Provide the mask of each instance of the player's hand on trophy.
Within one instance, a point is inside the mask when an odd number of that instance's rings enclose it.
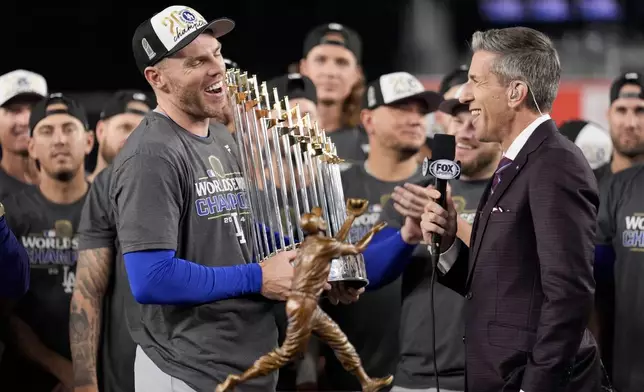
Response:
[[[409,217],[415,219],[419,222],[424,211],[425,205],[437,197],[431,197],[436,195],[431,191],[436,191],[432,185],[424,187],[414,184],[407,183],[402,186],[396,186],[391,196],[394,201],[394,207],[396,211],[405,217]]]
[[[360,216],[365,213],[368,207],[369,203],[368,201],[364,199],[352,198],[348,198],[346,204],[346,208],[349,215]]]
[[[356,289],[344,284],[344,282],[333,282],[331,285],[331,289],[328,293],[328,299],[333,305],[337,305],[339,303],[345,304],[350,304],[357,301],[359,297],[365,290],[365,288]]]
[[[446,209],[437,203],[441,193],[434,189],[430,189],[430,195],[433,199],[427,203],[422,214],[420,226],[422,231],[424,242],[431,243],[433,233],[434,234],[442,235],[441,252],[445,252],[454,242],[457,230],[457,215],[451,195],[451,190],[448,186],[446,198]]]
[[[294,273],[294,268],[292,264],[297,254],[296,250],[285,251],[280,252],[260,263],[262,271],[262,283],[261,294],[269,299],[282,301],[286,300],[290,291]]]

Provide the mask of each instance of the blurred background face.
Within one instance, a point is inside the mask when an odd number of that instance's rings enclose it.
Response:
[[[451,116],[448,114],[437,110],[434,114],[435,121],[441,131],[445,132],[451,120]],[[445,92],[446,93],[442,96],[446,100],[455,98],[457,92],[462,85],[455,85]]]
[[[608,117],[611,137],[615,150],[625,156],[631,158],[644,154],[644,100],[637,98],[619,98],[611,104],[608,113]],[[641,90],[640,86],[632,85],[625,85],[620,91],[620,93],[630,93],[639,94]]]
[[[124,144],[127,139],[132,132],[140,123],[144,116],[139,114],[131,113],[123,113],[99,122],[96,132],[99,145],[99,153],[108,164],[111,163]],[[148,111],[151,109],[141,102],[133,102],[128,104],[128,108],[144,111]]]
[[[93,142],[91,133],[87,132],[79,120],[67,114],[54,114],[43,119],[36,125],[29,146],[30,157],[39,161],[41,172],[49,177],[62,181],[69,181],[82,169],[85,157],[91,151]]]
[[[426,139],[425,130],[426,125],[425,120],[426,107],[424,102],[413,100],[409,100],[393,105],[381,106],[373,110],[364,110],[363,124],[370,138],[370,143],[374,143],[386,149],[398,151],[405,155],[413,155],[417,153],[424,144]]]
[[[302,117],[308,114],[310,118],[311,122],[317,121],[318,117],[317,116],[317,110],[316,106],[314,102],[308,99],[304,98],[297,98],[293,99],[290,99],[289,102],[292,107],[299,104],[300,113]],[[292,120],[296,123],[295,119]]]
[[[339,45],[327,44],[323,44],[313,48],[302,62],[300,68],[301,73],[311,79],[316,87],[317,91],[318,99],[321,103],[332,103],[343,102],[350,94],[353,87],[357,82],[359,78],[359,70],[356,58],[351,51]]]
[[[489,143],[478,141],[475,136],[475,129],[472,123],[472,116],[467,110],[459,111],[455,116],[451,116],[448,124],[446,133],[455,136],[456,142],[456,148],[455,159],[461,162],[462,173],[467,176],[474,175],[483,169],[491,165],[496,165],[501,153],[501,147],[499,143],[493,142]]]
[[[30,138],[29,133],[29,117],[31,112],[31,108],[35,100],[19,100],[15,99],[0,107],[0,144],[5,151],[25,156],[28,156],[28,146]]]

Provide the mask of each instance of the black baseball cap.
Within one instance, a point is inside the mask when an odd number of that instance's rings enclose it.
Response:
[[[436,111],[443,100],[442,96],[438,92],[426,90],[422,83],[414,76],[406,72],[396,72],[394,73],[386,74],[369,84],[363,97],[363,108],[372,110],[380,106],[393,104],[412,99],[417,99],[426,102],[426,113],[430,113]]]
[[[461,95],[464,86],[460,85],[462,86],[457,90],[454,98],[445,100],[440,104],[438,110],[449,115],[454,116],[461,112],[465,111],[469,111],[469,104],[461,103],[459,99]]]
[[[119,114],[127,113],[131,113],[145,115],[149,110],[153,108],[153,103],[145,93],[135,90],[123,90],[115,92],[105,104],[100,114],[100,119],[104,120]],[[134,102],[145,104],[149,109],[145,111],[128,106]]]
[[[78,119],[83,125],[86,131],[89,130],[89,124],[85,108],[78,102],[60,93],[53,93],[37,103],[32,109],[29,122],[30,132],[31,135],[38,123],[48,116],[56,114],[67,114]],[[54,104],[63,104],[67,108],[48,109],[49,106]]]
[[[217,39],[233,30],[235,24],[231,19],[222,18],[209,22],[199,13],[192,8],[180,5],[175,5],[166,8],[138,26],[132,40],[132,47],[137,66],[142,73],[146,67],[155,65],[163,59],[172,56],[190,43],[205,31],[211,31]]]
[[[644,82],[643,75],[639,73],[635,72],[628,72],[621,75],[613,81],[611,85],[610,92],[610,100],[611,104],[616,100],[620,98],[635,98],[644,99]],[[626,85],[635,85],[640,87],[640,93],[621,93],[622,88]]]
[[[317,94],[315,86],[311,79],[298,73],[291,73],[275,78],[266,83],[272,98],[272,92],[273,88],[276,88],[280,97],[286,96],[290,99],[302,98],[310,100],[317,105]]]
[[[303,55],[305,58],[313,48],[319,45],[325,44],[338,45],[346,48],[353,53],[359,63],[361,62],[362,48],[362,41],[357,32],[350,28],[338,23],[329,23],[323,25],[317,26],[308,33],[304,42]],[[338,33],[342,38],[337,37]]]
[[[439,90],[438,92],[443,96],[453,87],[466,83],[468,80],[468,69],[469,69],[467,65],[461,65],[444,76],[440,83]]]

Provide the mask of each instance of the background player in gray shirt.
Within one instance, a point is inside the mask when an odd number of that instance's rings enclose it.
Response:
[[[259,357],[276,346],[277,336],[272,300],[284,300],[290,288],[293,274],[294,251],[285,251],[261,263],[256,263],[251,253],[251,223],[248,196],[236,154],[237,148],[229,130],[219,123],[209,129],[209,118],[223,119],[226,102],[225,67],[218,38],[232,30],[234,23],[228,19],[219,19],[209,23],[193,8],[171,5],[136,28],[132,43],[137,65],[156,94],[158,107],[142,121],[114,161],[110,195],[127,274],[133,296],[141,305],[137,312],[127,313],[129,328],[137,347],[134,372],[136,391],[211,391],[231,373],[241,373]],[[239,391],[269,391],[275,389],[276,375],[272,374],[237,387]]]
[[[134,389],[133,367],[135,347],[125,321],[125,307],[132,303],[129,285],[123,267],[122,255],[118,243],[114,218],[109,199],[109,186],[111,179],[111,166],[106,166],[117,155],[125,141],[150,109],[146,95],[139,91],[118,91],[104,105],[96,135],[100,139],[99,156],[101,160],[93,174],[93,182],[85,202],[79,226],[79,252],[76,274],[76,282],[71,304],[70,344],[74,368],[74,381],[76,392],[98,392],[99,388],[103,392],[128,392]]]
[[[436,110],[442,98],[438,93],[426,90],[418,79],[405,71],[383,75],[368,85],[363,100],[361,119],[369,139],[370,155],[364,163],[355,163],[341,174],[345,198],[366,198],[370,203],[367,212],[355,220],[349,236],[357,241],[378,222],[382,208],[396,186],[420,180],[416,155],[425,141],[425,115]],[[343,330],[354,345],[363,362],[366,372],[377,377],[384,377],[395,372],[398,356],[398,333],[401,297],[401,279],[396,280],[375,290],[370,290],[363,294],[358,302],[349,305],[333,306],[326,302],[324,308]],[[360,386],[356,379],[345,371],[330,349],[324,345],[323,350],[325,355],[327,388],[334,391],[359,391]]]
[[[402,285],[402,310],[400,328],[400,360],[397,367],[393,391],[399,392],[414,391],[435,392],[434,365],[435,360],[439,372],[441,391],[463,391],[465,387],[465,354],[462,338],[464,331],[463,310],[464,298],[438,283],[434,285],[436,318],[436,359],[433,354],[432,340],[433,326],[431,320],[431,265],[430,256],[425,245],[418,245],[409,260],[399,260],[408,265],[403,274]],[[438,109],[445,117],[446,133],[456,137],[456,150],[455,159],[461,162],[462,172],[459,180],[450,182],[453,198],[459,217],[457,234],[460,240],[468,244],[475,212],[482,194],[496,167],[501,156],[501,149],[499,143],[482,143],[475,138],[471,115],[467,105],[459,104],[457,91],[456,98],[445,100]],[[394,228],[404,227],[406,241],[418,241],[420,237],[410,240],[409,233],[420,234],[418,224],[424,201],[424,189],[434,182],[433,178],[425,178],[416,185],[407,184],[403,187],[397,187],[380,218]]]

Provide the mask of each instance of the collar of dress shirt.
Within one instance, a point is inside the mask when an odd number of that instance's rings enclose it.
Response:
[[[504,152],[504,156],[512,160],[515,160],[520,151],[523,147],[529,138],[533,133],[539,125],[551,118],[549,114],[543,114],[526,127],[515,139],[510,146],[507,151]]]

